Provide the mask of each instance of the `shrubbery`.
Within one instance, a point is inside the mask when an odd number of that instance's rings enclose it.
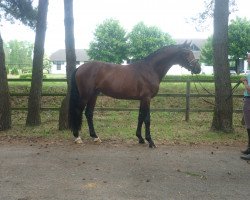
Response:
[[[192,81],[210,81],[214,82],[214,76],[212,75],[204,75],[198,74],[200,75],[166,75],[163,80],[164,82],[164,80],[171,81],[181,81],[185,82],[189,80]],[[240,78],[244,76],[245,75],[233,75],[235,76],[231,76],[231,82],[237,82],[241,79]]]
[[[22,74],[18,77],[21,79],[31,79],[32,78],[32,74],[28,73],[26,74]],[[47,78],[46,75],[43,75],[43,79]]]

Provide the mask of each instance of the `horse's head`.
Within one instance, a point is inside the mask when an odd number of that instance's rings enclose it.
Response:
[[[201,71],[201,67],[199,63],[199,60],[195,58],[194,54],[193,53],[190,49],[190,43],[186,43],[186,42],[179,46],[180,50],[179,54],[178,59],[179,64],[184,67],[190,71],[192,72],[190,73],[199,74]]]

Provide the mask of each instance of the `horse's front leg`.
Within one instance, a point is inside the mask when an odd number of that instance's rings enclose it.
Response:
[[[150,149],[151,148],[155,148],[156,147],[151,137],[150,128],[150,98],[147,98],[141,101],[140,111],[142,116],[140,117],[142,118],[144,123],[145,123],[145,137],[149,144]]]

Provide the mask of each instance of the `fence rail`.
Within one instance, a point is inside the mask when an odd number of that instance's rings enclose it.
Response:
[[[156,96],[159,97],[170,97],[185,98],[185,108],[152,108],[151,111],[154,112],[181,112],[185,113],[185,117],[186,121],[188,121],[190,112],[213,112],[213,109],[192,109],[190,106],[190,99],[193,98],[214,98],[214,94],[205,94],[191,93],[191,82],[198,82],[198,79],[197,81],[193,80],[192,81],[188,80],[177,80],[179,81],[170,80],[166,81],[166,80],[163,82],[182,83],[186,83],[186,92],[185,94],[175,93],[161,93]],[[138,111],[138,108],[130,108],[110,107],[96,107],[95,110],[100,111]],[[42,93],[42,96],[60,96],[62,97],[66,95],[65,93]],[[41,107],[42,112],[43,111],[58,111],[60,107]],[[15,93],[17,92],[9,94],[13,97],[20,97],[29,96],[29,93],[25,92],[26,93]],[[8,79],[8,82],[29,82],[32,80],[30,79]],[[66,79],[45,79],[42,81],[47,82],[66,82]],[[27,111],[27,107],[12,107],[12,110],[16,110]],[[213,81],[199,80],[199,82],[208,83],[213,83]],[[242,112],[242,109],[235,109],[234,112],[238,113]],[[242,95],[233,95],[234,98],[242,98]]]

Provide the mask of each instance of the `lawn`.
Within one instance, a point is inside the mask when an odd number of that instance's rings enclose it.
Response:
[[[164,143],[199,144],[240,144],[246,142],[246,135],[244,126],[241,125],[242,114],[234,114],[233,118],[234,122],[234,132],[228,134],[210,131],[212,119],[212,113],[191,113],[189,122],[185,122],[185,113],[169,112],[151,112],[151,127],[152,137],[157,144]],[[117,112],[111,111],[95,111],[94,118],[95,127],[98,134],[102,140],[117,140],[125,142],[137,141],[135,134],[137,124],[138,112],[136,111]],[[41,126],[35,127],[26,127],[25,123],[27,111],[12,111],[12,129],[1,133],[2,136],[55,139],[72,139],[70,131],[58,131],[58,111],[45,111],[41,112],[42,122]],[[181,97],[157,97],[152,100],[151,108],[185,108],[185,98]],[[98,98],[97,107],[107,107],[138,108],[140,102],[136,101],[117,100],[104,96]],[[162,82],[159,93],[185,93],[186,89],[186,83]],[[57,93],[60,92],[66,92],[66,83],[57,82],[52,84],[47,82],[43,84],[43,92]],[[10,92],[29,92],[30,83],[26,82],[10,82]],[[197,89],[201,93],[207,93],[201,88],[204,87],[213,93],[214,89],[214,83],[203,83],[195,85],[191,82],[191,93],[197,93]],[[59,107],[63,97],[43,97],[42,102],[43,106],[52,107]],[[206,108],[213,109],[212,105],[205,102],[200,98],[191,98],[191,108]],[[27,107],[27,97],[12,97],[12,106],[20,106]],[[89,137],[85,118],[84,119],[81,135],[87,140]],[[234,98],[234,108],[242,109],[242,100],[239,98]],[[234,93],[239,94],[243,94],[243,88],[241,85]],[[206,99],[213,102],[213,98]]]

